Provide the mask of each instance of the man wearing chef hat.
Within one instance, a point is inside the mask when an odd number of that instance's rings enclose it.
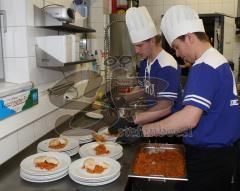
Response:
[[[143,79],[143,85],[147,94],[153,96],[158,100],[157,105],[151,108],[151,112],[144,112],[137,114],[134,118],[134,124],[143,124],[155,121],[160,118],[165,116],[174,111],[178,110],[181,104],[180,72],[179,66],[173,57],[160,47],[161,37],[157,32],[156,28],[150,15],[146,7],[133,8],[128,9],[126,13],[126,23],[133,46],[134,44],[135,51],[142,59],[140,63],[139,77]],[[167,84],[166,90],[165,88],[164,92],[161,86],[163,82]]]
[[[187,191],[226,191],[230,190],[231,184],[230,184],[233,172],[236,156],[235,143],[240,137],[240,111],[234,77],[229,65],[227,59],[211,46],[205,32],[203,23],[196,12],[192,8],[182,5],[176,5],[167,10],[162,19],[161,25],[161,29],[170,46],[176,51],[176,55],[180,57],[187,62],[194,63],[190,71],[183,98],[183,109],[160,121],[144,125],[142,129],[145,136],[149,136],[167,134],[167,131],[176,133],[185,132],[184,140],[186,151],[186,160],[187,174],[189,181],[184,184],[182,190]]]

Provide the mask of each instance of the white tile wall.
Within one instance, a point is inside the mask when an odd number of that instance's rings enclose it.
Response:
[[[18,136],[18,140],[19,150],[18,150],[19,152],[28,146],[36,140],[34,133],[34,123],[32,123],[30,124],[19,130],[18,130],[17,134]]]
[[[231,2],[225,3],[222,4],[223,9],[222,12],[226,14],[231,16],[235,16],[236,15],[235,11],[235,7],[234,0],[233,2],[229,3]]]
[[[104,27],[103,22],[92,22],[90,25],[92,29],[93,27],[96,31],[96,32],[91,34],[92,37],[99,38],[103,38],[104,36]]]
[[[1,0],[1,9],[6,10],[7,14],[7,25],[10,26],[26,26],[27,17],[26,16],[26,0]]]
[[[152,0],[152,5],[157,6],[163,7],[164,1],[162,0]]]
[[[6,138],[0,140],[0,165],[7,160],[13,156],[17,153],[18,153],[18,140],[17,133],[17,132],[10,135]]]
[[[90,5],[92,6],[90,7],[97,8],[103,8],[104,0],[91,0]]]
[[[235,36],[235,20],[233,18],[225,17],[224,20],[224,31],[225,37],[224,35],[223,49],[223,53],[225,57],[229,60],[233,60],[233,51]]]
[[[5,81],[15,83],[21,83],[28,82],[30,79],[29,72],[28,57],[24,57],[26,58],[5,58],[4,61],[5,77]]]
[[[34,127],[34,135],[36,139],[37,139],[43,136],[48,132],[47,127],[46,121],[44,117],[41,118],[35,121],[33,125]]]
[[[57,120],[56,112],[53,112],[45,116],[47,130],[48,132],[55,128],[56,118]]]
[[[30,26],[34,26],[34,11],[33,6],[35,5],[40,8],[44,6],[43,3],[43,1],[41,0],[26,0],[26,4],[27,16],[27,25]]]
[[[76,111],[72,112],[72,111],[69,112],[63,109],[58,109],[60,110],[56,110],[48,115],[45,116],[20,129],[16,132],[11,134],[6,137],[2,138],[0,141],[0,165],[28,146],[32,143],[40,138],[53,129],[54,129],[56,121],[58,118],[69,113],[70,116],[75,115]],[[61,124],[65,120],[69,119],[69,116],[68,118],[64,118],[64,120],[61,120]],[[59,122],[58,125],[60,124]]]
[[[36,61],[36,57],[28,57],[29,67],[29,79],[34,82],[35,85],[37,85],[50,82],[53,81],[57,81],[55,80],[62,79],[63,77],[63,75],[61,71],[56,70],[52,70],[45,68],[41,68],[37,66]]]
[[[28,56],[27,41],[27,31],[25,26],[20,26],[22,27],[8,27],[6,33],[3,33],[3,40],[4,52],[4,56],[5,58],[22,57],[26,57]]]
[[[104,20],[103,21],[104,17],[103,10],[102,8],[98,8],[90,7],[90,8],[89,12],[90,16],[89,22],[92,23],[92,22],[96,23],[97,22],[101,22],[101,24]]]
[[[214,12],[221,13],[223,13],[223,5],[220,3],[212,3],[211,1],[210,6],[210,10],[214,10]]]
[[[104,38],[98,38],[96,39],[92,39],[92,50],[98,50],[98,51],[100,55],[100,50],[102,50],[103,52],[104,48]]]

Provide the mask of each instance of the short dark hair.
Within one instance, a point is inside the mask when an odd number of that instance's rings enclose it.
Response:
[[[205,32],[194,32],[194,33],[200,41],[205,41],[210,42],[209,38]],[[181,35],[183,36],[179,36],[178,39],[183,40],[185,40],[185,35]]]
[[[159,34],[155,36],[155,38],[156,44],[160,44],[162,40],[162,36]]]
[[[162,40],[162,36],[159,34],[155,35],[157,36],[151,37],[154,38],[155,40],[156,45],[160,44]],[[146,42],[150,41],[151,38],[149,39],[143,41]]]

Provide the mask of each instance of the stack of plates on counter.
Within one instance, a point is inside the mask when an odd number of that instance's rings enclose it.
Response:
[[[62,137],[71,138],[75,139],[79,141],[79,144],[82,144],[87,143],[93,141],[93,137],[92,134],[96,132],[95,131],[87,129],[73,129],[65,131],[59,136]]]
[[[100,129],[99,128],[98,133],[99,135],[103,136],[103,137],[106,141],[110,141],[115,142],[118,136],[114,134],[110,134],[108,130],[108,127],[104,127]]]
[[[69,156],[63,153],[53,152],[46,152],[44,153],[40,153],[32,155],[26,158],[21,162],[20,167],[20,177],[25,180],[31,182],[41,183],[45,182],[49,182],[53,181],[58,180],[68,175],[69,165],[71,164],[71,160]],[[35,159],[40,157],[47,157],[54,158],[57,162],[57,166],[51,170],[43,169],[36,167]]]
[[[121,145],[116,143],[110,142],[93,142],[84,145],[80,147],[79,151],[80,157],[82,157],[97,156],[108,157],[112,158],[116,160],[122,157],[123,155],[123,149]],[[96,155],[96,152],[95,148],[100,144],[104,144],[104,145],[109,153],[100,155]]]
[[[120,172],[121,166],[118,162],[110,158],[106,157],[86,157],[77,160],[72,163],[69,168],[69,175],[72,180],[80,184],[90,186],[97,186],[104,185],[110,183],[114,181],[120,176]],[[105,165],[104,171],[101,173],[92,173],[88,172],[86,168],[84,166],[85,161],[89,159],[89,158],[93,159],[98,164],[104,163]]]
[[[79,142],[77,140],[70,138],[64,138],[65,140],[67,140],[67,144],[62,148],[56,149],[50,148],[49,145],[50,141],[54,139],[63,139],[63,138],[51,138],[52,139],[48,139],[43,141],[38,144],[37,148],[37,152],[46,152],[51,151],[64,153],[70,156],[72,156],[78,153],[79,149]]]

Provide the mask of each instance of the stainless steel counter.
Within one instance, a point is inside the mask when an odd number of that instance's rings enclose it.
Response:
[[[28,182],[20,178],[19,171],[20,173],[20,164],[23,159],[37,152],[37,144],[41,141],[51,137],[57,137],[56,133],[53,131],[31,145],[14,157],[5,163],[0,166],[0,191],[10,190],[13,191],[97,191],[95,190],[102,191],[124,191],[126,185],[128,180],[128,173],[130,169],[132,162],[134,156],[136,151],[136,145],[131,145],[123,146],[123,157],[118,160],[121,165],[121,174],[119,178],[115,181],[109,184],[97,187],[85,186],[78,184],[73,181],[67,176],[57,181],[46,183],[34,183]],[[72,157],[72,161],[73,161],[79,158],[78,154]],[[63,129],[67,126],[64,123],[59,129]]]

